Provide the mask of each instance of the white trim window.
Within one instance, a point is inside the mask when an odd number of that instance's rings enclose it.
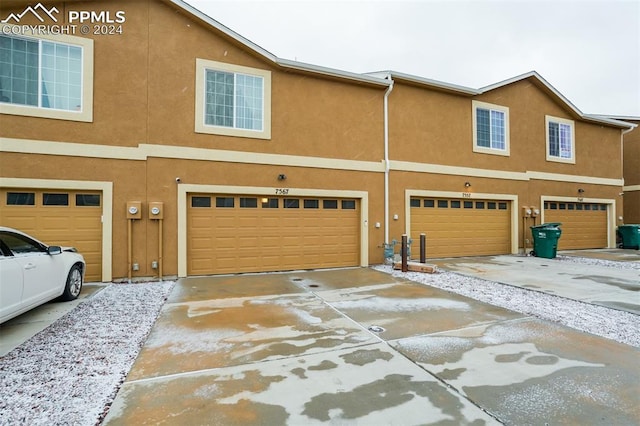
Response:
[[[91,84],[92,78],[84,78],[89,69],[87,55],[92,59],[92,40],[76,38],[71,43],[68,36],[59,41],[48,38],[35,38],[1,34],[0,39],[0,112],[4,113],[81,121],[92,121],[91,90],[86,86]]]
[[[198,59],[197,63],[196,100],[196,132],[266,139],[270,138],[270,102],[271,76],[269,71]]]
[[[550,116],[545,116],[546,138],[546,159],[549,161],[575,163],[575,138],[574,121]]]
[[[473,151],[475,152],[508,156],[510,152],[509,121],[509,108],[478,101],[472,101],[473,139]]]

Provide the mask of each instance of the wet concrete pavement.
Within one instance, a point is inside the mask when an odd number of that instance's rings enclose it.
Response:
[[[441,269],[491,281],[518,286],[559,296],[633,313],[640,314],[640,270],[628,268],[603,268],[602,266],[564,261],[559,258],[550,259],[520,256],[486,256],[435,260],[434,263]],[[640,258],[637,250],[607,249],[603,250],[585,250],[559,253],[566,256],[577,255],[596,259],[629,262],[639,262]]]
[[[638,349],[372,270],[352,269],[183,279],[178,282],[105,420],[105,425],[171,424],[270,425],[349,424],[357,425],[468,424],[636,424],[640,423]]]

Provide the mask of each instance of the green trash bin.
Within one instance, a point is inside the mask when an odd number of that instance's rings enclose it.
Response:
[[[640,225],[636,224],[632,224],[630,225],[620,225],[618,228],[618,232],[621,237],[622,241],[622,248],[627,249],[640,249]]]
[[[562,223],[547,223],[531,227],[533,238],[533,248],[532,255],[539,257],[551,259],[556,257],[558,242],[562,232],[559,227]]]

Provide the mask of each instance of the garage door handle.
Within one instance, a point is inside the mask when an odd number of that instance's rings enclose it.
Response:
[[[34,263],[27,263],[26,265],[25,263],[24,269],[27,270],[33,269],[37,267],[36,266]]]

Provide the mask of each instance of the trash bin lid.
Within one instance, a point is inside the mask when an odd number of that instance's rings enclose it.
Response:
[[[529,227],[532,229],[553,229],[557,228],[563,224],[561,223],[545,223],[543,224]]]
[[[624,225],[620,225],[618,226],[619,230],[621,228],[640,228],[640,224],[626,224]]]

